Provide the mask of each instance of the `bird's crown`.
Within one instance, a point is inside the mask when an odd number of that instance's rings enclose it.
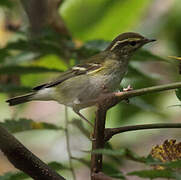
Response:
[[[107,48],[106,50],[108,50],[118,52],[124,50],[125,53],[127,51],[128,53],[132,51],[134,51],[139,48],[145,44],[156,40],[152,39],[149,39],[137,33],[132,32],[129,32],[121,34],[115,38]]]

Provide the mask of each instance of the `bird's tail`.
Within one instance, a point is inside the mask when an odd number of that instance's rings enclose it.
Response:
[[[5,102],[9,103],[10,106],[12,106],[27,102],[32,100],[32,98],[35,93],[34,92],[24,95],[15,97],[8,100]]]

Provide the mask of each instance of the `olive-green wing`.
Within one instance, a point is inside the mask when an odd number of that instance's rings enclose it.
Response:
[[[52,81],[51,82],[40,85],[33,88],[33,90],[40,90],[40,89],[52,87],[57,85],[61,83],[66,80],[76,76],[80,76],[79,75],[90,73],[88,72],[93,71],[100,68],[101,66],[101,64],[99,63],[87,63],[85,64],[81,64],[73,67],[69,70],[63,73],[61,73],[61,75],[59,77]]]
[[[61,74],[59,77],[52,81],[48,83],[43,84],[33,88],[33,90],[39,90],[43,88],[46,88],[55,86],[61,83],[66,80],[71,78],[77,76],[84,74],[87,74],[102,67],[102,62],[107,58],[105,57],[109,54],[107,53],[109,52],[103,51],[102,52],[98,54],[87,59],[86,63],[80,64],[71,68],[71,69]]]

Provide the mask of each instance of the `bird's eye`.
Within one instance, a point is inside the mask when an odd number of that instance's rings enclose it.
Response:
[[[131,41],[130,44],[131,46],[135,46],[137,44],[136,41]]]

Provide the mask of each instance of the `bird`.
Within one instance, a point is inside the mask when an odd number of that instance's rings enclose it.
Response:
[[[155,41],[155,39],[149,39],[143,36],[138,33],[132,32],[126,32],[119,35],[110,43],[106,49],[95,55],[87,59],[81,64],[76,65],[66,71],[62,73],[55,79],[49,82],[34,87],[30,93],[12,98],[5,101],[11,106],[36,100],[45,101],[53,100],[59,103],[72,108],[74,112],[91,125],[92,125],[80,112],[80,110],[95,105],[98,99],[102,94],[107,93],[114,92],[119,90],[119,86],[128,69],[129,61],[134,53],[144,45],[151,42]]]

